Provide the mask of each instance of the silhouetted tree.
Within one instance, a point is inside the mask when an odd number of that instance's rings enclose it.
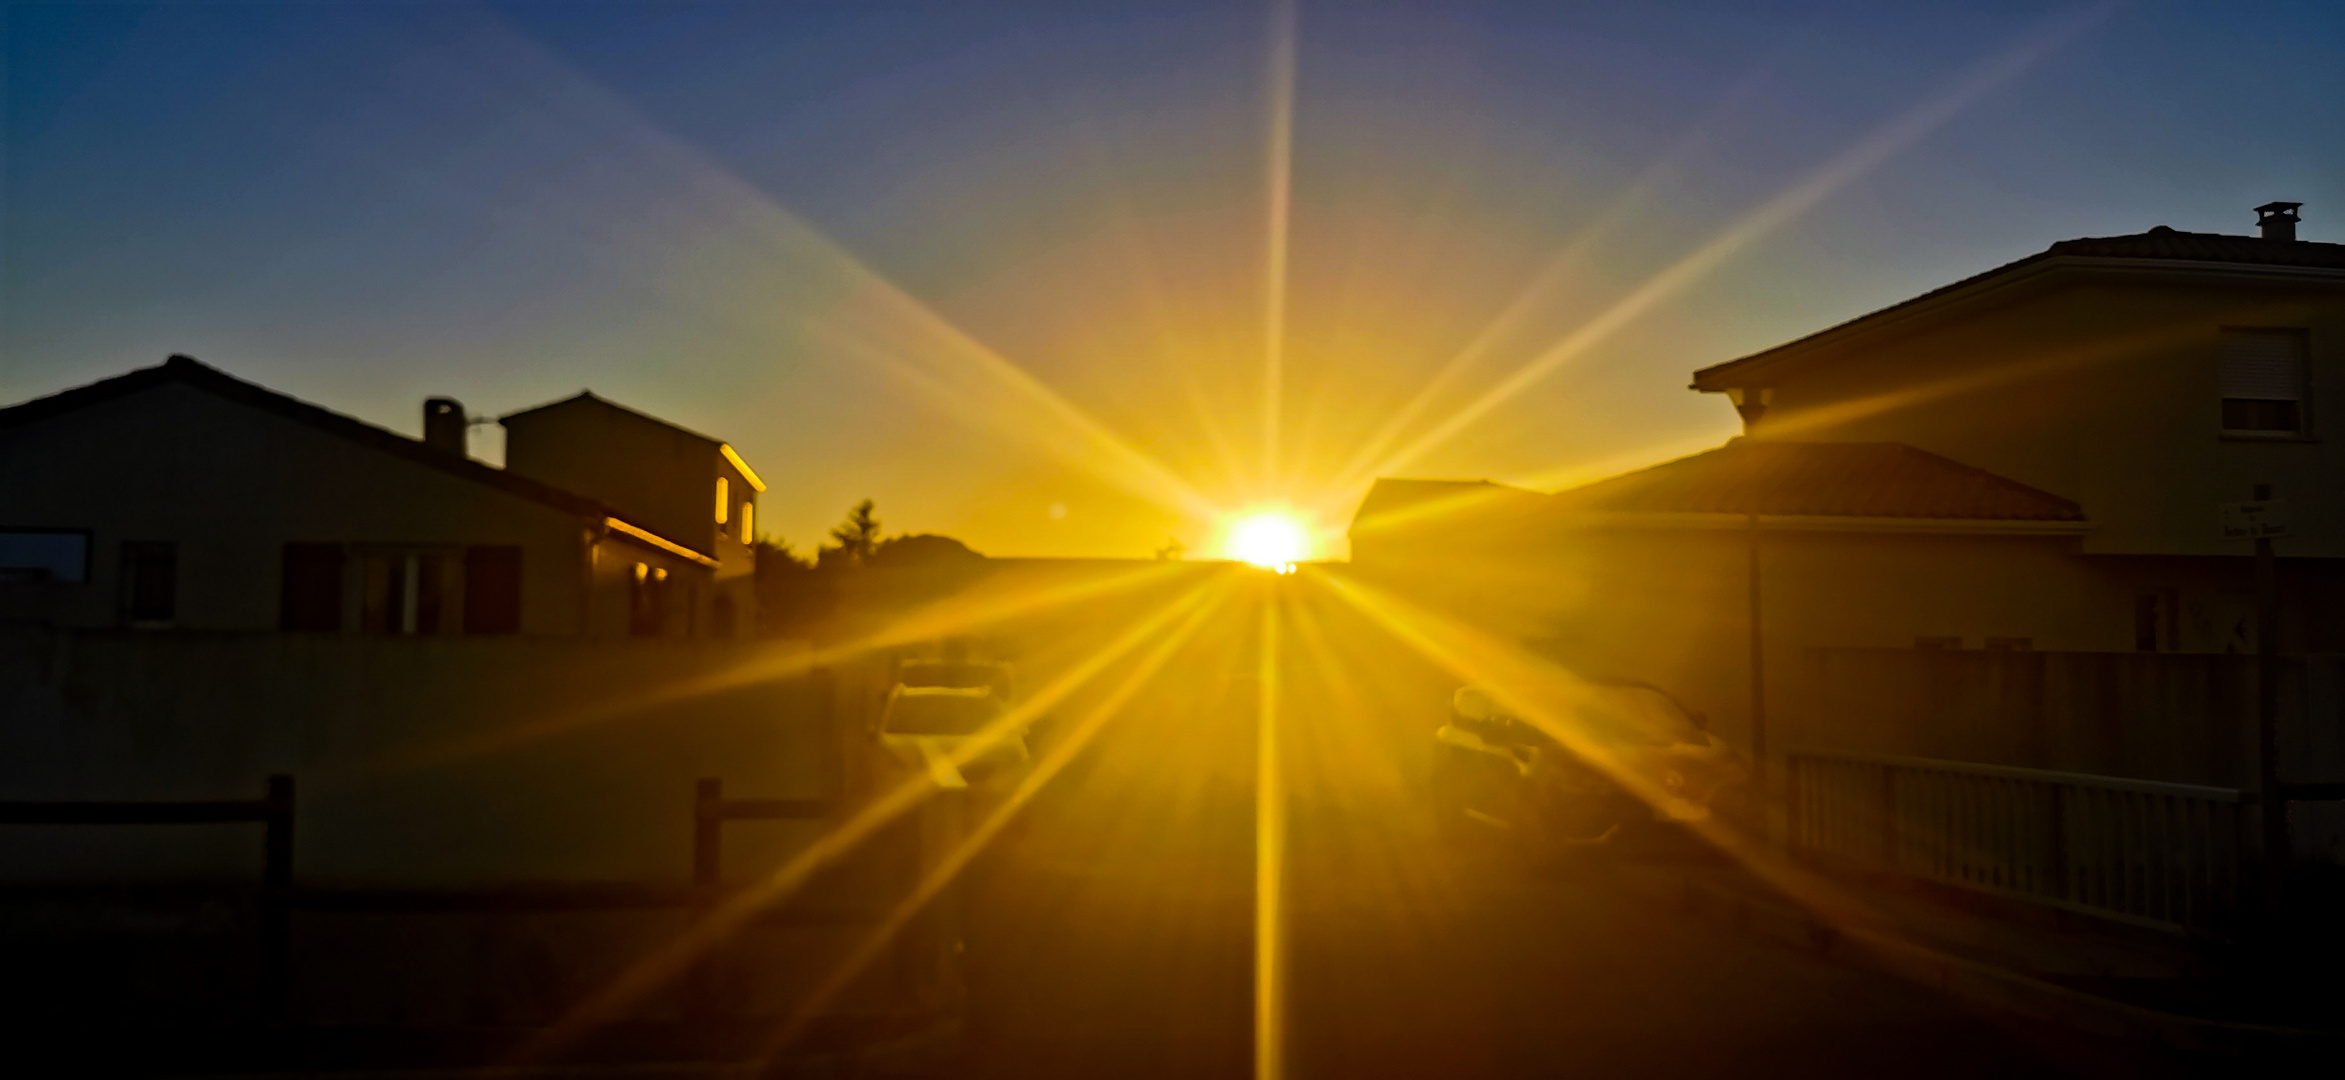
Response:
[[[846,519],[831,530],[830,535],[835,543],[819,549],[817,559],[818,565],[829,565],[835,562],[848,567],[861,566],[875,553],[880,543],[881,524],[876,517],[874,500],[866,499],[854,506]]]

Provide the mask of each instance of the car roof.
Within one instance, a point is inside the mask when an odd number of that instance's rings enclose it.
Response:
[[[990,698],[994,696],[992,687],[966,687],[918,686],[899,684],[894,687],[893,694],[905,697],[941,697]]]

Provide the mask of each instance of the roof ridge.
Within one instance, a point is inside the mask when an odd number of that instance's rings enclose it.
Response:
[[[716,438],[683,426],[674,422],[593,393],[590,388],[582,388],[578,394],[500,415],[497,420],[501,425],[514,418],[579,401],[588,401],[636,418],[656,424],[714,445],[727,445],[726,440]]]
[[[0,429],[25,426],[163,384],[181,383],[275,415],[572,513],[628,521],[628,515],[607,503],[449,452],[372,423],[235,376],[184,354],[172,354],[163,364],[136,369],[0,409]]]

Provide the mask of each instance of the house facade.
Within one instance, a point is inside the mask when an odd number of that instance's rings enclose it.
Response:
[[[1872,750],[1956,756],[1953,746],[2000,746],[1961,754],[2013,764],[2108,772],[2116,765],[2023,752],[2024,739],[1962,743],[1955,733],[1895,733],[1820,714],[1819,650],[1977,650],[2082,653],[2251,653],[2258,647],[2252,545],[2222,538],[2219,504],[2285,499],[2292,530],[2280,540],[2281,652],[2345,653],[2345,498],[2345,458],[2332,427],[2345,413],[2345,245],[2295,240],[2293,204],[2270,204],[2261,237],[2151,232],[2057,243],[2043,252],[1788,344],[1696,372],[1693,389],[1729,396],[1745,419],[1745,434],[1710,452],[1547,496],[1487,486],[1381,481],[1351,526],[1356,565],[1600,677],[1651,681],[1712,718],[1724,736],[1768,751],[1879,736]],[[2199,774],[2178,762],[2167,780],[2236,781],[2238,755]]]
[[[746,559],[728,561],[711,528],[681,539],[661,532],[650,513],[467,457],[462,407],[444,398],[425,403],[425,439],[416,440],[239,380],[184,356],[159,365],[0,410],[0,619],[74,629],[131,628],[387,635],[718,636],[744,621],[752,593],[726,594]],[[753,513],[754,475],[739,465],[743,503],[725,516]],[[689,493],[713,523],[709,482],[695,481]],[[729,599],[731,621],[711,618],[720,596]]]

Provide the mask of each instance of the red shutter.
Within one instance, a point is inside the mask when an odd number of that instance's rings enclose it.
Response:
[[[520,632],[522,548],[515,546],[471,546],[465,552],[463,621],[465,634],[509,634]]]

